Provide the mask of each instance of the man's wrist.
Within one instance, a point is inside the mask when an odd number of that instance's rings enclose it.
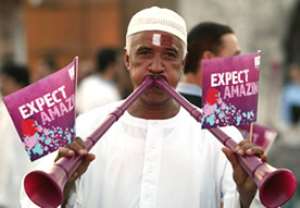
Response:
[[[75,181],[70,181],[70,182],[68,181],[65,186],[64,189],[64,193],[63,191],[64,197],[62,205],[62,208],[64,208],[66,205],[70,196],[71,192],[74,191],[75,187]]]
[[[255,196],[256,192],[252,193],[249,193],[249,192],[245,194],[241,194],[240,192],[240,204],[241,208],[249,208]]]

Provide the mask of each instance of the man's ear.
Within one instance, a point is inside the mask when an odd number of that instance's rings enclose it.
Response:
[[[183,68],[184,66],[185,68],[186,61],[186,57],[187,57],[186,55],[182,61]]]
[[[128,52],[125,48],[124,50],[123,59],[126,69],[129,70],[130,69],[129,58]]]
[[[182,66],[182,70],[183,69],[185,68],[186,60],[188,55],[188,51],[183,58],[181,62]]]
[[[216,57],[216,55],[212,52],[208,50],[207,50],[203,52],[202,59],[211,59]]]
[[[183,60],[181,62],[182,67],[181,68],[180,72],[180,76],[179,76],[177,81],[179,82],[183,77],[184,73],[184,71],[186,60],[186,55]]]

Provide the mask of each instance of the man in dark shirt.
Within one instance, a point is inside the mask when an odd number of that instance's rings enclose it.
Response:
[[[185,75],[183,81],[178,84],[177,91],[181,94],[188,100],[195,105],[202,108],[202,87],[202,80],[201,63],[202,59],[209,59],[217,57],[228,57],[240,54],[240,47],[236,36],[233,31],[229,26],[217,23],[211,22],[204,22],[197,25],[189,32],[188,37],[188,52],[184,69],[184,73]]]

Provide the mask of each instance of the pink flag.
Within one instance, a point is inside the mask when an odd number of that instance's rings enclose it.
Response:
[[[237,56],[222,58],[218,58],[202,61],[203,85],[203,111],[204,113],[202,125],[203,128],[212,128],[220,126],[234,125],[237,126],[250,123],[256,121],[258,96],[259,67],[260,59],[259,53],[251,53]]]
[[[77,72],[78,58],[76,57],[72,62],[60,70],[24,88],[5,97],[4,96],[4,101],[26,151],[32,161],[50,153],[67,144],[71,143],[75,135],[75,131],[74,127],[75,123],[75,94],[77,78]]]

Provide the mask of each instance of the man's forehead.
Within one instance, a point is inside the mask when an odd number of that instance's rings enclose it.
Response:
[[[135,46],[145,44],[151,46],[163,47],[170,48],[174,48],[182,49],[183,45],[182,41],[180,39],[173,35],[165,32],[157,31],[145,31],[132,35],[132,37],[133,43],[138,44]]]

